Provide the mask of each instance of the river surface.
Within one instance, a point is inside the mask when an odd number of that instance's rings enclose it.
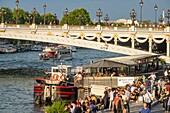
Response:
[[[73,53],[73,60],[65,61],[52,61],[54,60],[45,61],[39,60],[39,56],[38,56],[40,52],[28,52],[9,54],[0,54],[0,113],[43,113],[43,111],[39,108],[35,107],[33,101],[33,91],[34,81],[33,79],[38,76],[43,76],[42,73],[43,71],[48,70],[51,68],[49,67],[59,64],[64,64],[71,65],[74,67],[87,64],[91,61],[94,61],[100,59],[113,57],[122,56],[121,54],[114,53],[89,49],[83,49],[81,48],[76,50],[78,51]]]

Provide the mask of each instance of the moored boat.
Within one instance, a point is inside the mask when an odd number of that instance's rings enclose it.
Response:
[[[31,47],[31,51],[42,51],[43,49],[41,45],[35,45]]]
[[[15,53],[17,50],[15,46],[11,44],[6,44],[8,45],[0,45],[0,52],[1,54],[10,53]]]
[[[44,78],[35,78],[36,84],[35,82],[34,89],[34,100],[35,104],[49,104],[55,101],[62,100],[64,100],[68,102],[72,101],[77,99],[77,87],[74,86],[74,84],[72,84],[66,81],[66,77],[71,71],[71,66],[65,65],[59,65],[55,67],[53,67],[51,68],[51,72],[46,72],[46,74]]]
[[[47,60],[51,59],[58,60],[71,60],[72,58],[72,53],[71,49],[69,49],[65,46],[59,45],[61,46],[53,47],[45,47],[45,48],[41,54],[39,54],[40,59]]]

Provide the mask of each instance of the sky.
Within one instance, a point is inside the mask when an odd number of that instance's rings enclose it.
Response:
[[[121,18],[125,18],[129,19],[130,18],[129,14],[134,7],[136,14],[137,12],[137,19],[140,19],[140,6],[139,4],[140,0],[19,0],[19,8],[21,8],[30,12],[32,11],[34,7],[35,7],[40,14],[43,14],[43,5],[45,2],[47,6],[46,11],[48,13],[52,13],[52,14],[56,13],[59,19],[61,19],[63,15],[63,12],[65,8],[68,8],[69,11],[71,11],[77,8],[85,8],[89,13],[92,20],[97,20],[96,13],[99,8],[101,8],[103,15],[101,18],[103,20],[106,13],[109,15],[110,21],[113,21]],[[158,6],[157,17],[159,17],[162,13],[162,11],[164,8],[166,13],[169,8],[170,10],[170,0],[143,0],[143,6],[142,11],[143,17],[142,15],[143,20],[149,20],[154,21],[155,16],[154,5],[157,4]],[[0,7],[8,7],[13,10],[16,7],[15,0],[0,0]]]

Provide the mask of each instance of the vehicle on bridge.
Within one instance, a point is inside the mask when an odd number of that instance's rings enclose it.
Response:
[[[51,47],[45,47],[42,53],[40,54],[39,55],[40,60],[43,59],[44,60],[48,60],[52,59],[57,60],[71,60],[72,58],[72,53],[71,49],[66,47],[67,46],[60,45],[56,47],[55,46]]]

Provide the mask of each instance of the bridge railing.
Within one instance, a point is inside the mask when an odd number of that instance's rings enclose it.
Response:
[[[117,26],[102,26],[101,29],[97,29],[97,26],[81,26],[73,25],[69,25],[68,28],[70,30],[104,30],[113,31],[111,30],[116,31],[126,31],[126,32],[130,31],[130,27],[126,26],[121,26],[123,27]],[[158,27],[157,28],[153,27],[137,27],[135,28],[136,30],[134,31],[145,32],[164,32],[164,28]],[[61,25],[35,25],[35,28],[34,29],[42,29],[46,30],[47,29],[51,29],[62,30],[63,28],[63,26]],[[16,28],[21,29],[33,29],[32,27],[32,25],[25,24],[21,24],[17,26],[16,24],[6,24],[5,27],[6,25],[6,29],[12,29]]]

